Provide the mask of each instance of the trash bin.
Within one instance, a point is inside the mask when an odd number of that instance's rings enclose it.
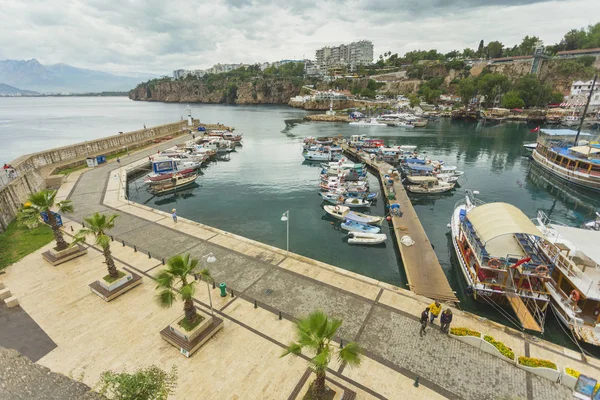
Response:
[[[86,157],[86,162],[88,167],[94,167],[98,166],[98,163],[96,158],[92,157],[88,157],[87,159]]]
[[[226,285],[225,283],[220,283],[222,284],[219,284],[220,291],[221,291],[220,295],[221,297],[225,297],[227,296]]]
[[[106,156],[104,155],[100,155],[96,157],[97,163],[98,164],[106,163]]]

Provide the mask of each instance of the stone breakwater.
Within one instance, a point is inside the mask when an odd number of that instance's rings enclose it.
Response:
[[[9,223],[15,218],[18,210],[30,194],[48,187],[60,185],[62,178],[50,177],[51,173],[58,167],[63,167],[84,164],[86,156],[103,155],[119,152],[125,147],[133,148],[145,145],[163,137],[180,135],[188,132],[187,121],[179,121],[174,123],[157,126],[98,139],[21,156],[10,163],[17,172],[17,177],[0,189],[0,232],[4,231]],[[216,129],[225,127],[210,125],[208,129]],[[199,121],[195,120],[193,128],[199,125]]]

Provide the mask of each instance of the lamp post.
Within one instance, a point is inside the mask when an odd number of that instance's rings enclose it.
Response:
[[[214,315],[212,299],[209,282],[208,279],[210,276],[205,276],[205,281],[207,285],[207,289],[208,291],[211,314],[212,315]],[[208,254],[201,257],[201,261],[206,259],[207,264],[211,264],[217,261],[217,260],[213,253],[212,252]],[[199,276],[198,272],[194,272],[194,277],[197,281],[199,279],[198,274]]]
[[[281,221],[286,222],[287,227],[286,240],[286,250],[289,254],[289,210],[288,210],[282,214]]]

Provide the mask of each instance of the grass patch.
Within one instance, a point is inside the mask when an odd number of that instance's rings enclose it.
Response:
[[[48,225],[44,224],[40,224],[37,228],[29,229],[25,226],[22,226],[13,221],[8,226],[5,232],[0,233],[0,254],[3,254],[0,258],[0,271],[12,264],[17,262],[22,258],[54,240],[54,234]]]
[[[40,224],[37,228],[29,229],[24,226],[19,225],[14,221],[8,225],[6,232],[0,233],[0,253],[3,257],[0,257],[0,271],[18,261],[25,256],[37,250],[47,244],[51,242],[54,238],[51,228],[45,224]]]
[[[126,273],[122,271],[118,270],[118,277],[114,278],[109,275],[104,276],[103,279],[106,282],[110,284],[123,277],[127,274]]]
[[[329,387],[325,386],[325,393],[322,399],[325,400],[333,400],[335,396],[336,392],[329,388]],[[303,397],[303,400],[312,400],[316,399],[313,395],[313,388],[314,380],[313,383],[311,383],[307,392]]]
[[[185,317],[180,321],[179,320],[178,325],[182,327],[185,330],[189,332],[199,325],[204,319],[205,318],[198,314],[195,323],[191,324],[188,321]]]
[[[58,174],[66,175],[83,169],[87,168],[87,164],[85,162],[84,164],[66,169],[62,170],[59,171]]]
[[[550,361],[541,359],[525,357],[526,356],[520,356],[517,362],[521,365],[534,368],[540,368],[540,367],[552,369],[557,370],[557,368],[556,364]]]

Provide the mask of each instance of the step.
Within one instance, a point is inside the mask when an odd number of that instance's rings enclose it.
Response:
[[[19,301],[18,300],[15,296],[12,296],[4,300],[8,308],[12,308],[17,306],[19,305]]]
[[[0,290],[0,300],[4,300],[12,296],[10,290],[7,288],[5,288]]]

